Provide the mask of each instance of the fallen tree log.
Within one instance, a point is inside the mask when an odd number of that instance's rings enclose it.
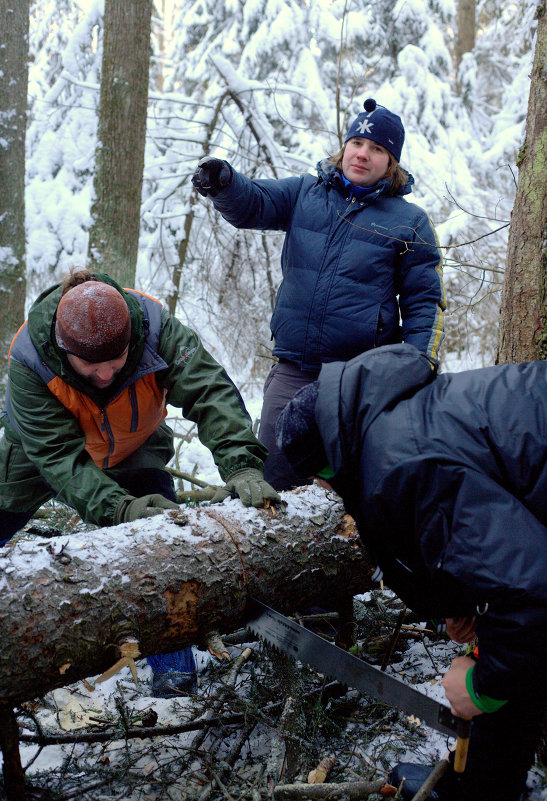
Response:
[[[229,631],[243,624],[247,596],[252,596],[287,613],[316,604],[341,607],[348,598],[369,589],[372,567],[361,550],[355,528],[336,497],[315,486],[283,495],[288,505],[259,510],[245,509],[237,499],[218,506],[195,508],[112,527],[48,539],[23,539],[3,550],[0,560],[0,703],[12,706],[83,678],[103,673],[124,655],[145,656],[204,642],[210,630]]]

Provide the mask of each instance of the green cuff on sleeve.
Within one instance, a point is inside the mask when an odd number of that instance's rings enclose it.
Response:
[[[466,677],[466,688],[474,704],[484,713],[494,713],[508,702],[505,700],[497,700],[485,695],[478,695],[476,694],[473,682],[473,672],[476,666],[472,665],[467,672]]]

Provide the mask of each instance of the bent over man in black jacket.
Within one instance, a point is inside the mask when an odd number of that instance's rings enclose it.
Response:
[[[547,691],[547,361],[502,366],[435,376],[428,359],[409,344],[378,347],[351,360],[323,365],[318,381],[301,390],[286,407],[277,426],[278,443],[300,474],[316,475],[330,464],[329,484],[342,496],[348,512],[355,517],[363,543],[383,572],[386,583],[411,608],[425,617],[445,617],[451,637],[460,642],[478,636],[479,658],[457,657],[442,681],[454,713],[473,718],[467,771],[458,780],[453,772],[443,778],[429,798],[444,801],[517,801],[521,796],[539,737]],[[407,777],[403,798],[412,798],[428,770],[407,765],[392,772],[394,781]]]

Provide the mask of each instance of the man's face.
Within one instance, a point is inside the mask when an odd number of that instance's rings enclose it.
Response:
[[[385,177],[389,164],[389,153],[384,147],[369,139],[358,137],[350,140],[346,143],[342,160],[342,171],[345,177],[356,186],[373,186],[380,180]]]
[[[115,359],[97,363],[91,363],[71,354],[67,354],[67,358],[69,363],[76,373],[77,373],[95,387],[99,389],[103,389],[110,386],[127,361],[129,347],[128,345],[121,355]]]

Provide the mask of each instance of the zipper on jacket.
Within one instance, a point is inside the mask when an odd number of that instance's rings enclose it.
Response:
[[[130,431],[132,433],[136,431],[138,427],[138,404],[134,384],[128,388],[129,396],[132,412]]]
[[[108,454],[105,458],[103,465],[103,470],[108,468],[109,457],[112,453],[114,449],[114,440],[111,429],[109,423],[105,408],[101,409],[102,421],[102,426],[103,430],[107,432],[108,438],[110,444]]]
[[[342,225],[346,224],[348,216],[353,213],[356,209],[355,205],[357,201],[357,197],[349,195],[344,198],[348,204],[344,212],[339,214],[338,220],[329,236],[325,250],[325,255],[317,273],[316,280],[312,296],[312,302],[310,306],[310,315],[317,289],[317,284],[324,268],[325,262],[328,258],[330,246]],[[309,343],[309,318],[306,326],[305,341],[301,362],[306,361],[308,357]],[[318,335],[319,339],[321,338],[325,317],[325,310],[317,324]],[[337,271],[333,271],[330,278],[327,294],[327,299],[330,295],[333,281]],[[343,236],[343,243],[348,238],[349,230]],[[340,253],[343,247],[340,246]]]

